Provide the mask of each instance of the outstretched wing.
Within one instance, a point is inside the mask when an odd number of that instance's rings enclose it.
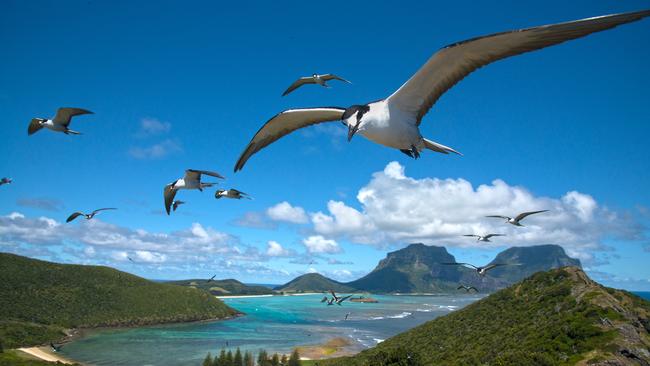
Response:
[[[339,299],[336,295],[333,290],[330,290],[330,292],[332,295],[335,301],[338,301]]]
[[[505,236],[505,234],[489,234],[484,237],[487,239],[488,239],[492,237],[499,236]]]
[[[66,220],[66,223],[68,223],[74,220],[78,217],[84,215],[84,213],[80,212],[75,212],[69,216]]]
[[[188,168],[185,172],[184,179],[187,180],[200,180],[202,174],[203,175],[207,175],[222,179],[226,179],[223,176],[216,172],[203,170],[189,169]],[[209,183],[203,183],[206,184],[211,184]]]
[[[59,125],[68,126],[73,116],[81,115],[86,114],[93,114],[93,112],[84,109],[78,108],[69,108],[65,107],[63,108],[59,108],[53,120],[54,123]]]
[[[337,301],[339,304],[343,302],[353,296],[354,295],[348,295],[346,296],[341,298]]]
[[[454,262],[450,263],[442,263],[440,264],[447,265],[456,265],[467,266],[471,267],[475,269],[477,269],[477,267],[471,264],[462,262]]]
[[[116,208],[99,208],[101,209],[97,209],[93,211],[93,214],[95,214],[101,211],[110,210],[116,210]]]
[[[512,219],[511,218],[507,216],[495,215],[489,215],[485,217],[492,218],[500,218],[508,220]]]
[[[479,235],[471,234],[466,234],[462,236],[469,237],[480,237]]]
[[[404,84],[388,98],[389,102],[401,110],[413,114],[418,126],[422,118],[443,94],[466,76],[481,67],[505,58],[540,49],[618,26],[622,24],[639,20],[650,15],[650,10],[635,12],[602,16],[567,22],[493,34],[462,41],[445,47],[438,51]]]
[[[541,210],[539,211],[534,211],[521,213],[514,219],[517,221],[519,221],[530,215],[546,212],[549,210]]]
[[[241,155],[234,168],[235,172],[241,170],[249,158],[260,150],[284,136],[289,134],[301,128],[325,122],[340,120],[346,110],[338,107],[320,107],[318,108],[292,109],[281,112],[266,122],[262,128],[257,132]]]
[[[287,95],[296,89],[300,87],[305,84],[314,84],[316,83],[313,77],[302,77],[298,79],[288,87],[282,95],[282,96],[286,96]]]
[[[496,264],[491,264],[485,267],[484,268],[485,271],[488,271],[497,267],[503,266],[514,265],[519,265],[521,264],[505,263],[494,263]]]
[[[173,202],[176,194],[176,190],[174,189],[173,188],[171,184],[169,184],[165,186],[164,191],[164,198],[165,208],[168,215],[170,214],[170,209]]]
[[[333,74],[323,74],[325,75],[321,75],[321,78],[326,81],[333,80],[337,80],[345,82],[351,84],[351,82],[345,79]]]

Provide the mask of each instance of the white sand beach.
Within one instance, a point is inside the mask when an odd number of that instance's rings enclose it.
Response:
[[[17,350],[28,354],[39,359],[50,362],[60,362],[64,364],[73,364],[75,363],[61,356],[55,354],[49,351],[48,347],[31,347],[27,348],[20,348]]]

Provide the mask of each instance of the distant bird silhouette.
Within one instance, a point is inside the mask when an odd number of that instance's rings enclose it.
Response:
[[[178,190],[183,189],[197,189],[203,192],[203,188],[212,186],[215,183],[201,183],[201,175],[207,175],[222,179],[226,179],[218,173],[210,171],[190,169],[187,169],[183,178],[181,178],[165,186],[164,191],[164,198],[165,208],[168,215],[170,214],[172,203]]]
[[[208,278],[207,283],[212,282],[216,276],[216,274],[214,275],[209,279]]]
[[[127,256],[127,259],[132,262],[134,262],[134,260],[130,257]]]
[[[50,346],[52,351],[55,352],[60,352],[62,348],[62,346],[58,346],[54,345],[51,341],[50,343]]]
[[[251,200],[249,199],[253,199],[246,193],[232,188],[227,190],[220,189],[215,192],[215,198],[218,199],[222,198],[239,199],[245,198]]]
[[[14,181],[12,179],[7,177],[2,177],[4,178],[0,179],[0,186],[6,184],[10,184]]]
[[[477,239],[477,241],[490,242],[490,240],[488,240],[492,237],[499,236],[505,236],[505,234],[493,234],[481,235],[471,234],[467,234],[462,236],[469,237],[476,237]]]
[[[345,319],[343,320],[348,320],[348,318],[351,313],[349,311],[347,314],[346,312]]]
[[[538,211],[524,212],[513,218],[507,216],[497,215],[490,215],[485,217],[494,218],[500,218],[505,219],[507,224],[508,223],[517,226],[524,226],[519,222],[522,220],[526,217],[530,215],[546,212],[549,210],[542,210]]]
[[[324,296],[320,302],[322,303],[327,302],[329,298],[326,296]]]
[[[325,83],[330,80],[339,80],[351,84],[349,81],[337,76],[333,74],[324,74],[320,75],[318,74],[314,74],[309,77],[302,77],[297,80],[291,85],[288,88],[282,95],[283,96],[287,95],[296,89],[306,84],[317,84],[327,88],[330,87]]]
[[[351,295],[350,295],[343,297],[337,297],[334,291],[332,290],[330,290],[331,295],[332,293],[333,298],[331,298],[335,301],[328,303],[328,305],[333,305],[331,304],[335,303],[340,306],[342,305],[342,301],[343,302],[353,296]]]
[[[67,224],[68,223],[74,220],[79,216],[83,216],[88,220],[92,219],[96,215],[100,212],[102,211],[109,210],[116,210],[116,208],[101,208],[96,210],[95,210],[89,214],[86,214],[82,212],[75,212],[69,216],[66,220]]]
[[[181,204],[185,204],[185,202],[184,201],[176,200],[178,201],[173,201],[172,203],[172,207],[173,211],[176,211],[179,205],[180,206]]]
[[[481,276],[485,276],[485,275],[488,271],[500,266],[513,265],[520,265],[522,264],[501,263],[491,264],[483,267],[474,265],[469,263],[459,262],[455,262],[453,263],[441,263],[444,265],[458,265],[473,269]]]
[[[479,292],[475,287],[471,286],[463,285],[462,284],[457,287],[457,290],[463,289],[467,292],[469,293],[472,290]]]
[[[44,127],[57,132],[62,132],[66,134],[73,134],[78,135],[82,133],[68,129],[68,127],[71,121],[72,117],[85,114],[93,114],[93,112],[84,109],[76,108],[59,108],[54,118],[50,119],[44,118],[33,118],[30,123],[28,129],[28,135],[32,135]]]

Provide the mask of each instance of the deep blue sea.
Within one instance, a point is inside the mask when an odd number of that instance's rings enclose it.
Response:
[[[114,329],[97,331],[64,347],[61,354],[76,360],[93,365],[154,365],[158,366],[199,365],[208,352],[216,353],[222,348],[249,350],[257,352],[261,347],[271,352],[289,352],[296,346],[321,344],[334,337],[347,337],[352,343],[351,350],[359,350],[373,346],[389,337],[478,300],[483,295],[395,296],[372,296],[380,301],[375,304],[345,302],[343,306],[327,306],[319,302],[323,295],[257,297],[223,299],[230,306],[247,314],[243,317],[222,321],[126,329]],[[344,318],[349,312],[348,321]]]
[[[648,292],[634,291],[633,293],[647,300],[650,300],[650,292]]]

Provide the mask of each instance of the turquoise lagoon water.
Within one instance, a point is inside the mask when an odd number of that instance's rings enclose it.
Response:
[[[435,296],[372,296],[380,300],[377,304],[347,303],[342,306],[327,306],[319,302],[323,295],[305,295],[223,299],[228,305],[247,314],[232,320],[127,329],[117,329],[97,331],[79,340],[66,345],[62,350],[62,354],[76,360],[93,365],[154,365],[158,366],[199,365],[208,352],[217,353],[222,348],[256,351],[263,348],[271,352],[290,352],[295,346],[320,344],[334,337],[346,337],[352,341],[352,350],[361,350],[375,345],[382,340],[432,319],[463,307],[481,298],[481,295]],[[343,320],[348,312],[348,320]]]

